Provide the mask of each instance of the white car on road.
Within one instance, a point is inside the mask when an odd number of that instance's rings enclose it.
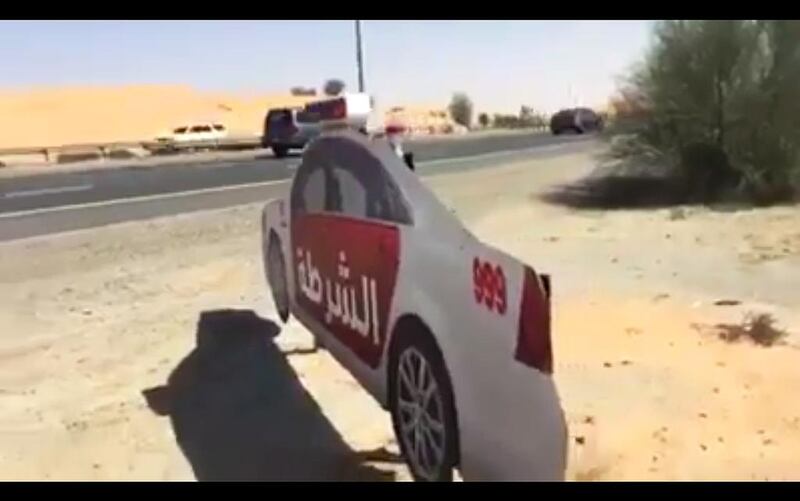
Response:
[[[200,122],[183,125],[174,129],[169,133],[160,135],[156,138],[159,143],[171,143],[176,145],[180,145],[190,143],[196,143],[209,142],[226,138],[228,135],[228,129],[222,124],[214,122]]]
[[[566,466],[567,428],[552,374],[549,278],[511,256],[477,240],[382,140],[372,139],[347,127],[324,132],[307,146],[287,196],[267,202],[262,215],[264,264],[278,314],[284,322],[293,314],[391,415],[398,442],[415,480],[450,480],[456,467],[465,480],[563,480]]]

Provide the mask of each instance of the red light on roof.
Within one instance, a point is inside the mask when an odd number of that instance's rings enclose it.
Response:
[[[406,128],[401,124],[388,124],[385,129],[385,133],[391,135],[398,134],[402,134],[405,132]]]
[[[334,101],[331,112],[332,118],[337,119],[342,119],[346,117],[347,113],[346,101],[342,98]]]

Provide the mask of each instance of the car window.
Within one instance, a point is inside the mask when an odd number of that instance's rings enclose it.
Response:
[[[213,124],[213,129],[217,131],[224,131],[225,129],[225,127],[223,125],[219,124]]]
[[[351,217],[364,218],[368,218],[367,201],[367,189],[362,183],[351,171],[338,167],[332,167],[330,179],[326,199],[326,210],[333,212],[338,212]]]
[[[326,183],[328,179],[326,158],[317,151],[309,150],[304,154],[303,159],[295,175],[290,194],[290,206],[293,213],[316,212],[324,212],[326,205]]]
[[[290,196],[291,209],[296,212],[309,212],[322,210],[358,218],[375,219],[394,223],[411,224],[411,218],[408,206],[399,189],[388,175],[378,159],[368,149],[348,138],[329,137],[319,140],[306,150],[297,172]]]
[[[199,126],[195,126],[191,127],[190,132],[194,133],[198,133],[211,132],[211,127],[207,125],[197,125]]]
[[[309,176],[306,181],[302,191],[302,204],[305,211],[310,213],[317,212],[322,212],[325,208],[325,171],[322,169],[315,169]]]
[[[271,123],[279,123],[287,120],[291,121],[291,113],[287,110],[274,110],[269,112],[268,117],[268,121]]]
[[[302,111],[298,111],[296,117],[297,123],[311,124],[319,122],[319,114],[314,112]]]
[[[182,134],[186,133],[187,129],[187,127],[178,127],[180,128],[176,128],[173,132],[175,134]]]
[[[328,138],[315,145],[328,159],[331,170],[330,189],[335,191],[329,195],[326,210],[343,213],[351,216],[404,224],[410,224],[411,220],[407,205],[402,198],[400,191],[386,172],[380,161],[365,147],[347,138]],[[337,199],[341,195],[341,202]]]

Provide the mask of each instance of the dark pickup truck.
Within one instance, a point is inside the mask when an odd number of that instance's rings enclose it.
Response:
[[[262,140],[262,147],[271,148],[275,156],[279,158],[285,157],[291,149],[303,149],[308,142],[320,134],[321,128],[318,114],[307,111],[302,108],[277,108],[269,110],[265,118]]]

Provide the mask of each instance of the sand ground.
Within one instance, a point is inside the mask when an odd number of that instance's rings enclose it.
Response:
[[[218,92],[204,91],[188,85],[142,84],[138,85],[103,85],[45,86],[16,89],[0,87],[0,149],[13,148],[52,147],[62,145],[147,141],[180,126],[200,121],[222,122],[233,136],[248,136],[261,134],[266,112],[271,108],[302,105],[320,97],[294,96],[287,92]],[[435,125],[439,127],[446,123],[453,124],[449,117],[433,119],[428,115],[439,106],[411,106],[402,117],[410,125]],[[4,156],[1,160],[8,165],[42,161],[38,156]],[[393,104],[378,101],[379,110],[387,111]]]
[[[54,86],[13,90],[0,88],[0,148],[15,148],[94,143],[152,140],[159,134],[189,122],[202,121],[219,121],[225,124],[232,134],[254,134],[260,132],[266,111],[271,107],[304,104],[309,98],[292,96],[288,93],[233,93],[205,92],[186,85],[122,85],[118,86]]]
[[[322,478],[374,480],[409,479],[398,459],[388,417],[325,352],[310,352],[311,336],[293,320],[279,330],[260,264],[258,204],[0,244],[0,479],[141,479]],[[800,332],[800,209],[788,208],[726,212],[689,208],[679,218],[670,210],[579,211],[542,203],[535,195],[551,184],[589,172],[595,161],[585,153],[427,179],[478,236],[553,275],[555,376],[570,425],[570,479],[797,479],[800,466],[800,401],[795,396],[800,380],[796,332]],[[766,348],[747,342],[726,343],[709,327],[721,322],[737,322],[750,312],[770,312],[790,334],[783,344]],[[713,304],[721,299],[739,302],[731,307]]]

